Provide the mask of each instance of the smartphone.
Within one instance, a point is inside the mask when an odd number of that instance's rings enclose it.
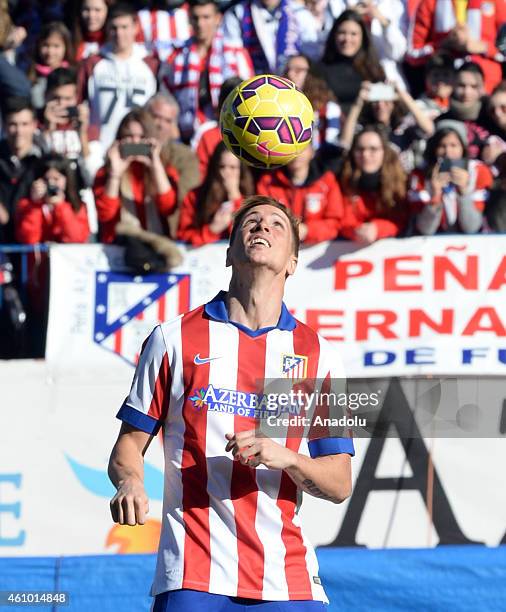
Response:
[[[76,106],[70,106],[72,107],[67,107],[66,112],[67,110],[67,115],[69,119],[73,119],[78,118],[78,107]]]
[[[381,101],[394,101],[397,97],[393,86],[387,83],[377,82],[379,83],[372,83],[369,90],[368,95],[368,102]]]
[[[147,143],[122,143],[119,148],[121,157],[126,158],[130,156],[144,156],[149,157],[151,154],[151,145]]]
[[[467,169],[467,160],[463,159],[455,159],[443,158],[440,164],[439,171],[441,173],[446,172],[450,172],[451,168],[456,167],[464,169]]]

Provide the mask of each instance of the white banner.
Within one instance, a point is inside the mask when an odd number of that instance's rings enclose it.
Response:
[[[323,243],[301,251],[296,275],[287,282],[285,301],[294,314],[341,348],[348,377],[369,377],[426,375],[503,375],[506,371],[506,246],[503,236],[451,236],[383,240],[361,250],[346,242]],[[229,271],[225,266],[226,244],[216,244],[187,250],[184,263],[170,274],[134,278],[122,272],[121,249],[96,245],[57,245],[51,248],[51,298],[46,357],[53,367],[63,371],[83,366],[100,371],[123,372],[134,364],[142,341],[156,324],[207,301],[228,284]]]

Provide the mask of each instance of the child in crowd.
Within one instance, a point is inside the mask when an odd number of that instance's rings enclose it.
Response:
[[[73,60],[74,55],[70,32],[62,22],[53,22],[44,26],[41,31],[36,46],[36,54],[34,63],[30,72],[31,79],[33,83],[31,93],[32,104],[36,110],[44,107],[47,80],[52,71],[61,67],[69,67]]]
[[[417,103],[423,111],[433,120],[442,113],[448,110],[455,80],[456,73],[453,59],[448,55],[440,53],[432,56],[427,62],[425,66],[425,92],[417,99]]]

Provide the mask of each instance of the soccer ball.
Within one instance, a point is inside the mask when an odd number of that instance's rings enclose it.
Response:
[[[305,95],[288,79],[272,75],[261,75],[242,82],[228,96],[223,105],[220,116],[220,126],[223,140],[228,149],[247,164],[258,168],[269,169],[287,164],[306,148],[311,141],[314,114],[311,104]]]

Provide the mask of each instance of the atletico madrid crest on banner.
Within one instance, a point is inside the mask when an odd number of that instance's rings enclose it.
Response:
[[[97,272],[95,284],[95,311],[93,340],[103,348],[113,352],[133,366],[137,364],[142,343],[157,324],[170,320],[189,310],[190,298],[190,276],[186,274],[152,274],[144,276],[136,276],[114,272]]]
[[[308,357],[303,355],[289,354],[284,354],[282,357],[282,377],[295,380],[304,380],[307,376],[307,365]]]

